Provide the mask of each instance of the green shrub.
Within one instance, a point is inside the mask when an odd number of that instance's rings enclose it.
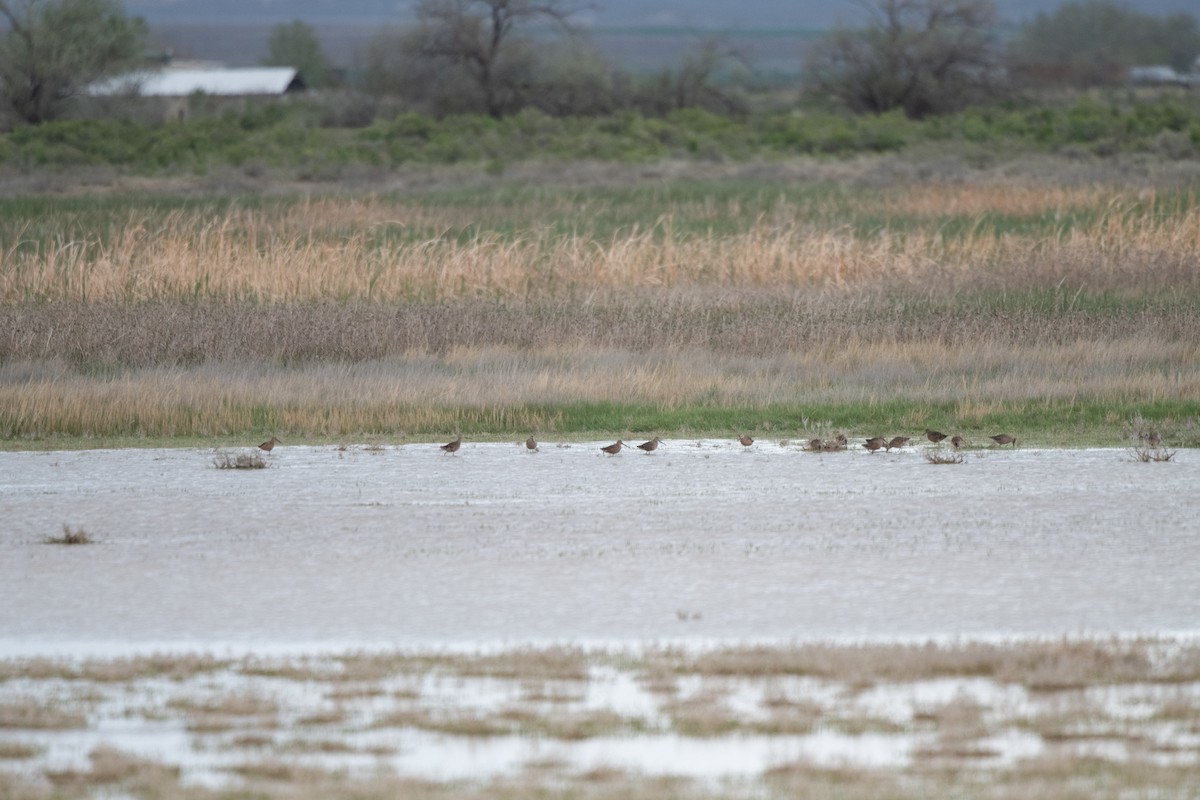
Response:
[[[1101,155],[1135,149],[1172,158],[1192,158],[1200,144],[1200,106],[1186,98],[1167,96],[1127,104],[1084,98],[1066,108],[1046,105],[977,107],[958,113],[915,121],[899,113],[857,116],[820,110],[759,112],[743,118],[690,107],[658,117],[625,111],[597,117],[557,117],[532,109],[499,120],[483,115],[458,115],[439,119],[412,112],[353,128],[331,128],[321,106],[313,103],[275,103],[222,115],[151,125],[122,120],[66,120],[18,128],[0,135],[0,164],[26,168],[108,165],[142,173],[250,164],[304,169],[307,175],[352,165],[378,166],[411,163],[497,165],[532,159],[581,159],[640,162],[671,156],[733,160],[792,155],[848,156],[864,152],[894,152],[922,142],[962,142],[990,146],[1004,142],[1009,149],[1059,150],[1073,147]]]

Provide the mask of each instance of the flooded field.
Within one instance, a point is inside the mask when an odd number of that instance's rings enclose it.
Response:
[[[969,451],[963,464],[929,464],[921,451],[808,453],[795,444],[674,440],[651,455],[635,450],[605,456],[597,443],[545,444],[533,454],[516,444],[466,444],[452,456],[427,443],[384,448],[279,446],[257,470],[216,469],[213,451],[167,449],[0,454],[0,607],[0,654],[204,647],[312,649],[574,642],[735,641],[1194,632],[1200,625],[1200,545],[1190,500],[1200,477],[1200,457],[1183,449],[1168,463],[1136,463],[1125,449]],[[65,526],[84,530],[96,543],[75,548],[47,545]]]
[[[586,785],[595,797],[795,795],[796,787],[853,781],[861,796],[941,793],[946,774],[1000,775],[1019,797],[1055,796],[1079,764],[1104,777],[1090,797],[1152,788],[1166,796],[1191,796],[1200,757],[1200,540],[1189,503],[1200,475],[1200,458],[1183,449],[1166,463],[1138,463],[1127,450],[977,449],[958,464],[930,464],[925,445],[889,452],[806,453],[799,443],[671,440],[655,453],[602,454],[599,443],[467,444],[450,456],[433,444],[329,447],[278,445],[262,469],[219,469],[251,450],[131,450],[0,454],[0,795],[188,796],[239,785],[267,797],[407,796],[419,780],[423,798],[482,796]],[[65,528],[92,539],[85,545],[50,544]]]

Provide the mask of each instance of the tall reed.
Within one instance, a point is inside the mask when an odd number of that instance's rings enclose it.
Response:
[[[979,190],[973,195],[959,191],[944,199],[941,216],[921,221],[933,200],[916,192],[908,216],[864,234],[847,225],[819,224],[781,204],[735,232],[706,233],[678,223],[671,212],[607,235],[535,227],[514,231],[478,228],[430,233],[437,209],[390,206],[385,200],[324,199],[284,208],[206,210],[136,211],[104,233],[49,234],[33,246],[16,232],[0,252],[0,303],[195,301],[288,303],[336,300],[556,299],[602,289],[842,290],[872,287],[894,292],[1017,291],[1065,286],[1092,291],[1200,291],[1194,253],[1200,251],[1200,206],[1193,203],[1169,215],[1159,214],[1154,204],[1108,195],[1078,197],[1051,191],[1041,206],[1024,194]],[[1099,203],[1093,219],[1069,226],[1043,222],[1031,230],[1014,230],[989,208],[1062,208],[1079,199]],[[947,235],[944,217],[962,205],[977,215],[960,234]]]

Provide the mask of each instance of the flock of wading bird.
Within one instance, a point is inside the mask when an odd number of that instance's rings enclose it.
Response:
[[[806,443],[806,449],[816,452],[833,452],[848,449],[850,440],[843,433],[838,433],[833,439],[811,438]],[[878,436],[865,439],[862,446],[872,454],[881,449],[887,451],[904,447],[910,442],[911,437],[903,436],[886,437]],[[609,455],[617,455],[624,447],[635,447],[647,453],[656,451],[662,441],[658,435],[638,445],[630,445],[619,439],[614,443],[598,449]],[[948,438],[951,446],[956,450],[968,445],[968,441],[961,435],[949,435],[926,428],[923,435],[936,446]],[[463,438],[460,433],[456,439],[439,446],[445,454],[453,454],[461,448]],[[1014,449],[1018,441],[1015,437],[1003,433],[989,437],[999,446],[1013,445]],[[259,444],[257,448],[270,453],[276,444],[282,443],[274,434],[270,439]],[[528,451],[539,451],[539,445],[535,437],[531,434],[524,443]],[[756,441],[748,435],[742,434],[736,440],[748,450]]]

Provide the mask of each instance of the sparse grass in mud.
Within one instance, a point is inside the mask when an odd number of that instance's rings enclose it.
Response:
[[[211,798],[191,770],[209,770],[230,797],[289,798],[415,797],[436,800],[467,797],[728,797],[703,779],[653,777],[619,763],[577,763],[570,748],[626,739],[652,744],[660,736],[714,742],[777,737],[780,754],[793,737],[845,737],[867,752],[871,741],[911,742],[907,761],[893,765],[828,764],[817,756],[769,762],[760,775],[739,779],[748,797],[918,797],[1015,798],[1193,796],[1199,788],[1193,723],[1200,686],[1200,647],[1189,640],[1117,639],[943,644],[808,645],[722,648],[704,652],[659,648],[619,651],[526,648],[506,654],[390,653],[236,659],[217,663],[191,656],[161,656],[105,668],[101,662],[52,668],[45,660],[0,661],[0,716],[8,730],[38,732],[38,747],[15,746],[0,757],[19,758],[28,780],[0,771],[0,795],[28,800],[118,792],[135,797]],[[510,770],[465,782],[407,778],[379,762],[365,771],[351,766],[370,756],[402,760],[409,746],[397,746],[398,731],[427,732],[485,749],[492,743],[544,742]],[[115,749],[101,733],[106,715],[118,714],[126,734],[143,720],[159,731],[182,725],[188,745],[205,756],[182,769]],[[86,729],[97,741],[86,768],[39,767],[57,728]],[[597,705],[587,689],[619,678],[642,688],[637,713]],[[404,687],[414,678],[413,692],[341,694],[332,713],[326,697],[349,686]],[[1008,749],[1015,731],[1038,745],[1017,759]],[[568,697],[549,697],[547,681],[573,687]],[[174,675],[168,699],[161,698],[161,676]],[[73,700],[40,700],[63,691],[67,681]],[[198,717],[224,719],[222,725],[193,725]],[[674,691],[655,692],[654,683],[668,680]]]
[[[136,729],[142,714],[158,729],[179,724],[199,751],[221,753],[223,791],[267,798],[461,798],[465,796],[576,796],[626,798],[711,795],[713,785],[699,780],[642,776],[617,764],[581,769],[570,756],[571,743],[674,735],[683,740],[814,735],[912,742],[910,763],[861,768],[802,758],[768,765],[761,775],[742,778],[747,791],[763,798],[814,796],[834,788],[848,798],[941,796],[949,793],[970,798],[1105,798],[1139,795],[1188,796],[1196,791],[1193,719],[1200,686],[1200,646],[1188,640],[1061,640],[1006,643],[732,646],[705,652],[652,648],[635,652],[554,648],[456,655],[433,652],[249,658],[224,662],[212,676],[210,660],[181,655],[179,667],[169,667],[170,656],[121,661],[118,667],[49,667],[46,661],[0,662],[0,717],[6,730],[52,735],[57,727],[85,728],[97,735],[88,769],[42,769],[50,788],[0,772],[0,789],[7,796],[32,800],[118,788],[129,795],[203,799],[207,790],[175,766],[115,750],[94,727],[110,714],[121,715],[121,730]],[[477,749],[496,739],[558,741],[558,756],[468,783],[410,779],[379,765],[365,772],[346,765],[363,756],[401,757],[393,737],[398,728],[470,740]],[[643,687],[642,712],[619,712],[587,700],[587,687],[622,675]],[[1007,752],[1006,737],[1015,730],[1040,742],[1036,752],[1014,760]],[[61,692],[65,677],[73,688],[71,712],[37,695]],[[16,745],[7,756],[36,764],[47,750]],[[546,680],[578,687],[569,697],[547,697]],[[362,691],[338,697],[336,708],[320,698],[348,687],[347,672]],[[415,691],[392,695],[390,688],[419,677]],[[162,700],[160,675],[175,675],[168,700]],[[672,682],[673,692],[654,692],[653,676]],[[950,690],[919,701],[940,684]],[[1106,756],[1098,757],[1092,742],[1103,742]],[[127,702],[141,694],[144,706]]]
[[[52,730],[75,729],[86,727],[88,719],[82,714],[61,708],[58,704],[29,696],[0,702],[0,730]]]

